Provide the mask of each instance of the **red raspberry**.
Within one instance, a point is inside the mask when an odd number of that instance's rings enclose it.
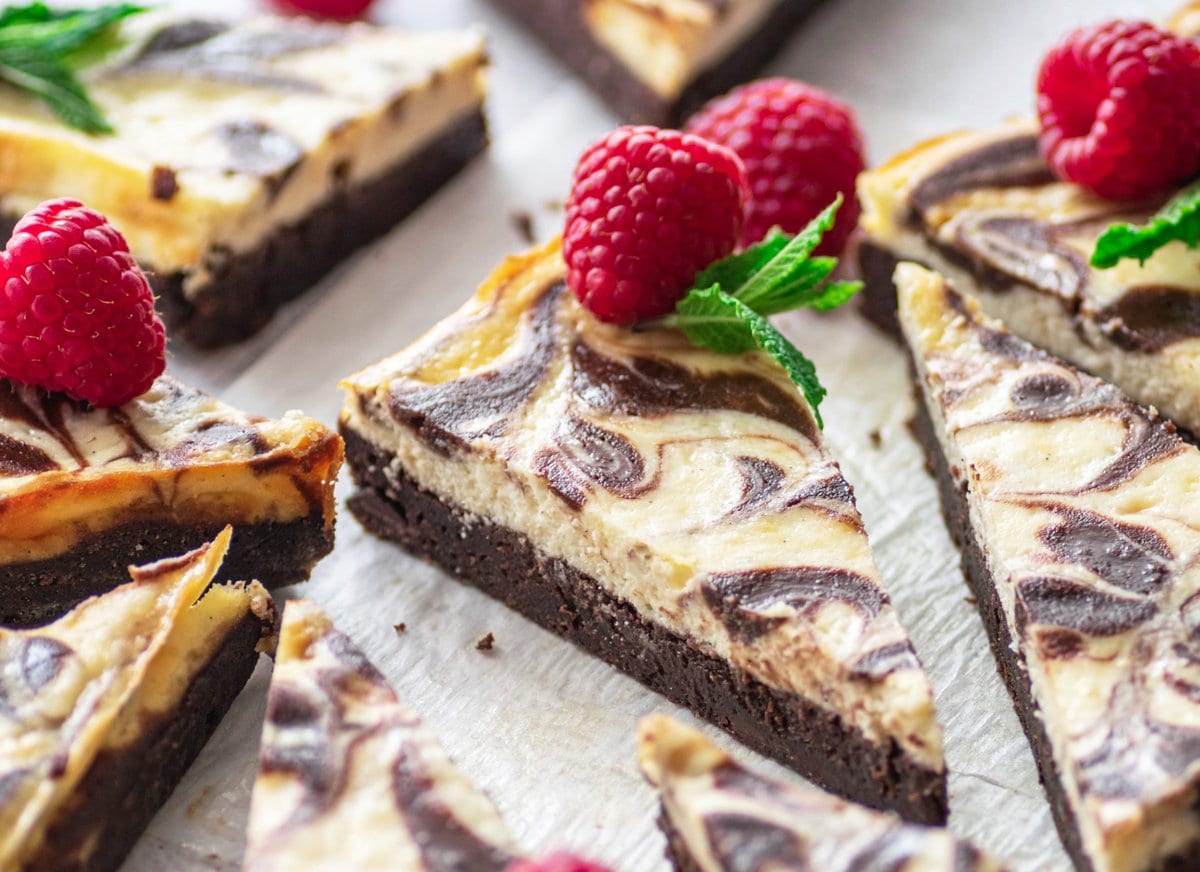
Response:
[[[557,852],[546,857],[539,861],[529,860],[519,860],[512,863],[506,868],[505,872],[609,872],[607,867],[581,858],[566,852]]]
[[[751,193],[747,219],[740,242],[744,247],[760,241],[775,224],[790,234],[799,232],[841,193],[845,197],[834,226],[825,236],[816,252],[826,255],[839,255],[858,220],[860,209],[855,192],[856,177],[864,169],[863,146],[854,113],[846,104],[820,89],[790,79],[776,78],[747,84],[709,103],[687,123],[686,130],[732,149],[745,162]]]
[[[374,0],[270,0],[271,4],[279,11],[286,14],[298,14],[321,19],[330,19],[340,21],[349,21],[362,17],[372,4]]]
[[[720,146],[677,131],[628,126],[619,128],[588,148],[578,162],[567,204],[563,249],[568,269],[567,284],[583,304],[601,320],[619,324],[659,316],[671,311],[702,269],[733,251],[743,219],[747,192],[744,168],[735,154]]]
[[[1130,199],[1154,193],[1200,172],[1200,44],[1143,22],[1118,20],[1072,32],[1047,54],[1038,73],[1037,87],[1041,150],[1057,175],[1110,199]]]
[[[20,383],[37,385],[101,407],[118,406],[145,392],[165,368],[165,336],[147,280],[134,261],[123,237],[102,215],[72,199],[60,199],[44,202],[20,219],[0,259],[0,375]]]

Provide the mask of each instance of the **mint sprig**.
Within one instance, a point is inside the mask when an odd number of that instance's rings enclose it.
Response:
[[[1111,268],[1124,259],[1136,259],[1142,264],[1159,249],[1173,241],[1181,241],[1193,249],[1200,243],[1200,180],[1184,188],[1164,205],[1145,225],[1115,224],[1106,229],[1097,242],[1090,263],[1100,269]]]
[[[112,128],[76,76],[77,70],[100,60],[117,46],[109,30],[118,21],[141,11],[143,7],[130,4],[107,5],[91,9],[52,10],[40,2],[24,6],[8,7],[0,11],[0,80],[37,96],[67,125],[91,134],[112,133]]]
[[[794,238],[774,230],[763,242],[714,263],[697,276],[694,286],[676,306],[676,311],[655,323],[680,329],[693,344],[721,353],[743,353],[757,348],[775,358],[806,397],[819,427],[824,427],[818,408],[826,393],[810,360],[767,320],[767,316],[798,308],[811,308],[822,311],[842,305],[863,287],[860,281],[827,281],[837,264],[837,258],[811,256],[825,232],[831,228],[842,201],[841,195]]]

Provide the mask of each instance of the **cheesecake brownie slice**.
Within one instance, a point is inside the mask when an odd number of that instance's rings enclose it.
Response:
[[[993,131],[956,133],[924,143],[860,177],[859,188],[866,239],[860,249],[860,265],[867,284],[863,297],[870,318],[895,330],[895,292],[891,273],[898,259],[918,261],[944,274],[956,288],[979,302],[987,313],[1002,320],[1015,334],[1113,383],[1141,403],[1154,406],[1193,434],[1200,434],[1200,261],[1182,242],[1171,243],[1142,264],[1125,260],[1113,269],[1099,270],[1088,263],[1097,239],[1110,224],[1119,221],[1143,223],[1163,202],[1121,204],[1099,199],[1075,185],[1057,180],[1040,156],[1033,124],[1015,123]]]
[[[132,582],[86,602],[53,624],[32,630],[0,630],[0,868],[11,871],[115,870],[162,803],[167,799],[250,676],[260,653],[273,642],[274,612],[269,595],[258,583],[211,585],[230,540],[228,527],[214,542],[188,554],[131,570]]]
[[[305,580],[312,566],[332,548],[334,516],[333,488],[343,455],[340,437],[295,411],[275,420],[245,414],[165,375],[146,394],[118,408],[95,409],[65,397],[0,379],[0,624],[27,626],[53,619],[84,599],[120,585],[130,561],[147,562],[195,548],[214,537],[228,523],[237,529],[226,568],[232,577],[257,579],[272,587]]]
[[[775,869],[793,872],[861,872],[865,870],[921,870],[925,872],[999,872],[1003,867],[944,829],[905,823],[895,815],[859,807],[814,789],[790,785],[750,772],[697,731],[661,714],[642,719],[638,729],[638,752],[641,771],[659,793],[661,809],[659,823],[667,839],[668,857],[679,872],[738,872],[749,869]]]
[[[116,132],[93,137],[62,125],[37,99],[12,89],[0,89],[0,198],[0,232],[5,239],[18,217],[39,201],[62,196],[77,197],[109,217],[128,239],[133,255],[149,274],[170,334],[206,347],[234,342],[259,330],[281,304],[304,291],[355,249],[390,229],[482,149],[486,138],[482,111],[485,50],[480,35],[470,32],[416,33],[362,24],[346,25],[264,17],[234,22],[183,18],[171,13],[147,13],[122,21],[120,35],[131,44],[119,61],[82,73],[88,91]]]
[[[708,99],[754,77],[786,43],[789,37],[818,0],[491,0],[519,20],[558,57],[589,83],[623,120],[676,128]]]
[[[259,773],[253,791],[245,869],[249,872],[306,869],[472,870],[502,872],[514,858],[514,847],[492,803],[455,768],[433,736],[399,702],[383,676],[316,606],[306,600],[291,600],[284,611],[260,753]]]
[[[945,818],[944,762],[929,682],[881,583],[848,482],[822,445],[812,412],[780,366],[761,354],[720,355],[693,346],[676,330],[629,330],[599,322],[565,289],[563,260],[557,242],[503,263],[469,302],[406,350],[348,378],[341,425],[358,490],[349,506],[369,529],[425,557],[777,759],[842,793],[922,821]]]
[[[1015,338],[935,274],[906,263],[897,270],[901,322],[917,371],[926,409],[919,426],[941,486],[943,507],[1000,666],[1033,748],[1062,838],[1078,869],[1106,872],[1200,868],[1200,642],[1200,451],[1180,439],[1171,425],[1106,384]]]

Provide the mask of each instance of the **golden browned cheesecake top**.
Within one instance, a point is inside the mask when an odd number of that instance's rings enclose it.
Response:
[[[142,519],[171,519],[182,524],[284,522],[317,513],[324,515],[328,526],[333,522],[332,486],[342,459],[340,438],[319,423],[294,411],[274,420],[247,414],[164,375],[143,396],[115,409],[96,409],[55,394],[0,379],[0,564],[40,559],[63,553],[83,536]]]

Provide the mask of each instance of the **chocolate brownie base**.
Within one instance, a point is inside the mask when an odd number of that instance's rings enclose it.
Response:
[[[129,581],[128,566],[180,555],[214,539],[225,524],[176,524],[169,522],[147,522],[130,524],[89,536],[66,554],[44,560],[0,566],[0,625],[21,627],[38,626],[54,620],[86,598],[102,593]],[[230,549],[219,575],[222,580],[258,580],[270,588],[306,580],[313,566],[333,549],[333,533],[325,528],[323,513],[318,512],[292,522],[266,522],[235,527]]]
[[[132,746],[102,753],[93,763],[69,801],[48,828],[44,847],[28,868],[48,872],[105,872],[117,869],[147,825],[178,784],[249,679],[259,659],[255,646],[269,628],[252,613],[232,629],[221,648],[197,675],[174,713],[150,724]]]
[[[963,571],[972,592],[989,638],[999,672],[1009,690],[1014,706],[1031,746],[1060,837],[1075,867],[1082,872],[1092,872],[1093,868],[1084,853],[1046,731],[1035,701],[1023,656],[1016,652],[999,597],[981,545],[970,522],[966,491],[958,486],[951,475],[925,403],[919,395],[912,429],[925,451],[929,466],[938,484],[943,515],[951,537],[960,550]],[[1200,868],[1200,843],[1184,855],[1174,856],[1155,868],[1155,872],[1183,872]]]
[[[695,77],[676,100],[665,99],[637,77],[609,51],[594,39],[583,18],[583,2],[576,0],[492,0],[493,4],[517,19],[550,51],[588,83],[624,121],[675,128],[709,99],[753,78],[783,47],[795,29],[820,0],[785,0],[736,48],[713,66]]]
[[[693,641],[641,616],[633,605],[604,591],[600,583],[564,561],[541,552],[523,534],[472,515],[425,490],[401,472],[399,479],[384,470],[400,469],[393,456],[344,427],[348,461],[360,488],[348,505],[369,531],[398,543],[509,606],[536,623],[569,640],[730,733],[754,749],[772,757],[831,790],[871,806],[894,810],[911,821],[943,823],[947,815],[945,775],[916,765],[894,742],[878,745],[834,714],[796,695],[770,687],[740,669],[701,650]]]
[[[687,847],[686,843],[678,831],[673,825],[665,810],[661,810],[657,820],[660,829],[666,838],[667,846],[665,854],[672,864],[676,872],[704,872],[697,861]]]
[[[449,180],[486,146],[488,137],[482,109],[466,117],[414,155],[378,177],[355,187],[339,189],[298,223],[277,229],[256,248],[246,252],[210,251],[204,264],[211,276],[205,285],[184,293],[185,272],[157,274],[147,265],[148,275],[170,336],[207,349],[235,343],[259,331],[280,307],[312,286],[354,251],[387,232]],[[7,239],[20,216],[7,215],[0,219],[0,234]]]
[[[898,342],[903,341],[897,310],[897,293],[893,278],[895,267],[900,261],[891,251],[874,243],[864,240],[857,245],[857,259],[860,277],[865,285],[859,295],[860,308],[864,316],[878,327],[889,337]]]

